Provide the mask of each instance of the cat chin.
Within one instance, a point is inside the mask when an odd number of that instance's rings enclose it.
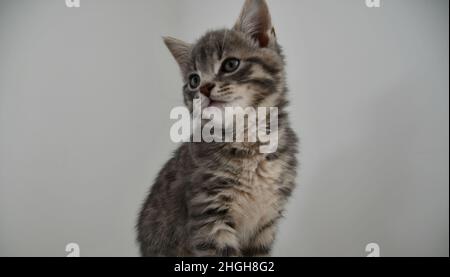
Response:
[[[229,107],[231,106],[230,103],[219,101],[213,101],[211,100],[208,106],[209,107],[215,107],[221,109],[219,108]]]
[[[208,111],[213,112],[219,110],[222,112],[224,112],[227,107],[233,108],[236,106],[235,103],[231,102],[216,101],[210,100],[208,99],[206,103],[203,103],[202,101],[202,107],[203,111]]]

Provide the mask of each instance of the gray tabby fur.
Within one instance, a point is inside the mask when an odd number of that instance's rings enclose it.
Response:
[[[171,38],[165,38],[165,43],[179,64],[185,84],[183,88],[184,101],[192,112],[192,99],[205,96],[198,91],[189,88],[189,74],[196,72],[201,76],[202,83],[212,82],[216,85],[208,98],[217,101],[226,101],[230,106],[251,107],[279,107],[279,145],[277,151],[271,154],[260,154],[258,143],[184,143],[176,151],[160,172],[140,213],[137,226],[138,240],[142,256],[266,256],[270,254],[275,238],[278,223],[282,215],[285,205],[295,186],[296,169],[297,137],[290,127],[286,111],[287,107],[284,57],[276,39],[266,2],[262,0],[247,0],[234,28],[208,32],[193,45]],[[239,69],[234,74],[223,74],[218,69],[223,61],[230,57],[238,58],[241,62]]]

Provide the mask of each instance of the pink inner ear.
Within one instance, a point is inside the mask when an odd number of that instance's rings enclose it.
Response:
[[[261,33],[257,35],[257,39],[261,48],[262,46],[263,48],[268,46],[270,40],[269,36],[265,33]]]

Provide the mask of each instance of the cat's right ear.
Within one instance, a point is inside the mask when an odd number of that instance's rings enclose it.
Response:
[[[243,7],[240,15],[236,23],[235,22],[234,30],[239,31],[249,36],[254,40],[259,43],[260,47],[268,47],[272,45],[276,42],[276,36],[275,31],[272,24],[269,8],[265,0],[246,0]]]
[[[164,42],[179,65],[183,73],[186,73],[188,69],[190,62],[190,55],[192,47],[192,45],[188,43],[182,41],[171,37],[163,37]]]

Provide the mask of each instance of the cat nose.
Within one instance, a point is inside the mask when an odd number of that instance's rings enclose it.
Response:
[[[204,84],[204,85],[200,87],[200,92],[207,97],[209,97],[211,93],[211,91],[215,88],[215,84],[213,83],[208,83]]]

